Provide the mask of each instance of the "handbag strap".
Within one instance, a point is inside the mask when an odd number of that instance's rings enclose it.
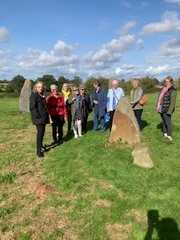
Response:
[[[112,89],[114,94],[117,100],[118,102],[119,100],[113,88]]]

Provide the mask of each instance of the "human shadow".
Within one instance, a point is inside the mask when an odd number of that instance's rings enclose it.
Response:
[[[180,240],[180,231],[178,230],[178,226],[175,220],[174,219],[169,217],[160,219],[159,213],[158,210],[154,209],[150,209],[152,210],[148,210],[147,215],[147,221],[148,227],[144,240],[151,240],[155,239],[152,235],[157,234],[156,239],[158,240]],[[157,238],[158,235],[158,239]]]
[[[149,123],[145,120],[141,120],[142,124],[142,129],[143,129],[149,125],[151,124]]]
[[[162,124],[161,121],[158,125],[157,123],[157,127],[156,125],[157,129],[162,129]]]

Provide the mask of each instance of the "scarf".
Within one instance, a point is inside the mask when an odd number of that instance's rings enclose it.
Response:
[[[158,98],[157,107],[156,108],[157,112],[160,112],[161,110],[161,101],[164,95],[168,90],[168,87],[164,87],[160,93],[160,94]]]
[[[62,92],[65,98],[65,103],[69,97],[71,93],[69,90],[67,91],[62,90]]]

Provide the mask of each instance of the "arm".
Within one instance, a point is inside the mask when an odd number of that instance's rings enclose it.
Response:
[[[142,97],[143,93],[143,90],[141,88],[138,93],[138,95],[136,99],[132,102],[132,105],[134,105],[138,103]]]
[[[177,94],[177,91],[173,91],[170,96],[170,104],[169,108],[167,112],[167,114],[171,115],[173,113],[175,106]]]

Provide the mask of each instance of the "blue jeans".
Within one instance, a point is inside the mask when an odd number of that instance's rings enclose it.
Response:
[[[103,117],[99,117],[97,113],[96,115],[94,112],[94,122],[93,131],[97,131],[98,129],[99,119],[100,121],[100,127],[101,131],[105,131],[106,129],[104,115]]]

